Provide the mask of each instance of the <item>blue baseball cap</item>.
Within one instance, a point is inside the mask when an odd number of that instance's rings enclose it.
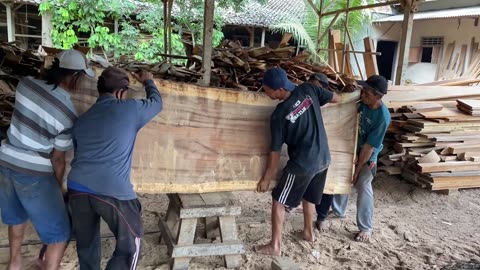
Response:
[[[296,86],[292,82],[288,80],[287,74],[285,70],[281,68],[271,68],[266,71],[263,78],[262,83],[272,89],[275,90],[282,88],[288,91],[292,91],[294,90]]]

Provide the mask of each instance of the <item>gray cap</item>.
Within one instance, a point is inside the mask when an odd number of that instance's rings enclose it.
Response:
[[[76,50],[72,49],[68,50],[66,50],[61,52],[56,55],[56,57],[59,61],[59,67],[62,68],[73,70],[82,70],[90,77],[95,77],[95,73],[92,69],[88,67],[86,56],[82,53]]]
[[[315,73],[310,76],[310,80],[316,80],[323,84],[323,85],[327,86],[329,85],[329,81],[328,78],[325,74],[321,73]]]

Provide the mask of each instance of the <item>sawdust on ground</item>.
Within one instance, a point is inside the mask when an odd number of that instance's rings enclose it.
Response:
[[[375,205],[374,232],[372,243],[368,244],[352,242],[352,236],[356,232],[355,215],[355,195],[351,197],[346,219],[329,221],[329,232],[320,234],[317,230],[315,243],[308,243],[297,238],[296,233],[302,228],[303,220],[302,214],[297,212],[287,214],[284,231],[282,255],[290,258],[303,269],[448,269],[464,269],[460,265],[479,267],[480,255],[480,227],[478,217],[480,210],[480,189],[464,190],[455,195],[446,196],[420,189],[397,179],[380,175],[374,182]],[[260,194],[252,192],[237,192],[242,208],[242,215],[238,218],[240,239],[246,244],[248,251],[243,257],[241,269],[270,269],[272,257],[258,255],[252,252],[253,245],[266,243],[270,238],[270,217],[271,199],[269,194]],[[159,244],[158,218],[163,216],[166,210],[168,200],[165,195],[156,195],[140,194],[140,199],[142,203],[146,234],[143,243],[143,255],[138,269],[147,269],[151,270],[168,269],[168,259],[166,246]],[[33,269],[34,262],[39,249],[38,240],[33,229],[29,227],[22,252],[27,269]],[[219,257],[193,258],[190,269],[223,269],[223,259]],[[8,242],[6,226],[0,224],[0,270],[6,266],[8,259]],[[74,241],[68,248],[62,263],[62,269],[71,270],[78,269]],[[106,266],[106,261],[112,252],[116,242],[107,235],[102,241],[103,260],[101,266]],[[103,228],[105,234],[109,229]]]

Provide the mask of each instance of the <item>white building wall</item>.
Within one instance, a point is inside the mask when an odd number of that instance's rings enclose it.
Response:
[[[462,45],[467,45],[466,65],[465,68],[469,66],[471,40],[474,36],[476,42],[480,42],[480,26],[474,26],[475,19],[470,18],[454,18],[450,19],[420,20],[414,21],[412,33],[412,38],[410,47],[421,47],[421,37],[444,36],[444,45],[441,54],[443,56],[449,43],[455,42],[455,49],[453,54],[460,53]],[[437,65],[428,63],[416,63],[409,65],[405,75],[406,79],[414,83],[424,83],[434,81]],[[401,22],[387,22],[383,23],[377,23],[373,25],[372,37],[377,43],[379,40],[400,41],[401,35]]]

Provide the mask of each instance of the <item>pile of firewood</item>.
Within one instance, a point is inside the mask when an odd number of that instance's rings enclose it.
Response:
[[[242,47],[239,42],[224,40],[212,53],[212,74],[211,85],[218,87],[257,91],[261,89],[261,81],[263,74],[268,68],[275,67],[281,67],[286,70],[290,80],[295,83],[299,84],[305,81],[314,73],[318,72],[326,74],[330,80],[330,86],[331,90],[342,92],[345,85],[356,84],[353,79],[345,75],[338,75],[329,67],[316,64],[309,64],[306,62],[309,57],[308,53],[304,52],[294,57],[295,47],[281,47],[274,49],[268,47],[246,48]],[[202,49],[199,45],[193,48],[192,56],[186,57],[188,60],[185,66],[175,65],[166,61],[161,63],[151,64],[139,63],[127,58],[123,58],[113,65],[128,71],[135,71],[139,69],[147,69],[157,76],[166,79],[190,83],[196,83],[202,76]],[[96,62],[100,64],[102,61],[98,57]],[[104,68],[108,63],[103,62]]]

